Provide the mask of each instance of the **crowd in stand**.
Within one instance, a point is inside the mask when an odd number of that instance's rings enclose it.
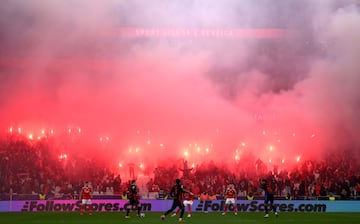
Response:
[[[230,183],[234,183],[238,192],[238,196],[245,197],[248,195],[257,195],[259,187],[259,179],[264,178],[271,180],[272,187],[275,191],[275,195],[286,198],[301,199],[317,199],[320,197],[326,197],[330,195],[336,195],[342,199],[360,199],[360,185],[359,166],[355,158],[344,152],[337,154],[333,154],[322,160],[312,161],[308,161],[301,163],[295,168],[289,171],[285,170],[279,171],[275,169],[266,171],[263,170],[259,171],[256,166],[244,169],[239,164],[238,172],[231,172],[226,167],[210,162],[206,164],[202,164],[187,175],[184,176],[184,182],[194,193],[199,195],[204,192],[209,195],[223,195],[226,185]],[[160,189],[169,189],[169,176],[176,171],[176,167],[171,167],[167,169],[163,168],[155,172],[155,178],[153,182],[160,186]]]
[[[171,163],[155,168],[150,180],[146,185],[146,190],[150,192],[158,192],[157,197],[165,198],[175,179],[179,177],[183,179],[184,185],[197,195],[205,195],[221,197],[227,184],[234,183],[240,197],[258,194],[259,178],[268,178],[277,196],[284,196],[302,199],[315,199],[322,196],[336,195],[342,199],[355,199],[360,196],[360,188],[359,163],[356,157],[349,151],[342,151],[322,159],[305,161],[300,163],[291,170],[278,170],[277,167],[267,168],[261,167],[262,162],[258,160],[249,165],[242,166],[241,160],[233,171],[222,164],[211,161],[190,168],[185,160],[177,163]],[[93,186],[95,195],[121,195],[127,188],[128,180],[122,180],[119,174],[112,172],[106,164],[93,159],[72,156],[71,158],[61,159],[51,148],[51,143],[44,141],[29,142],[27,138],[9,137],[0,140],[0,194],[7,194],[11,191],[15,194],[37,194],[44,195],[48,198],[76,198],[85,180],[89,180]]]
[[[43,194],[50,198],[74,198],[80,191],[85,181],[90,179],[94,188],[95,194],[120,194],[122,184],[120,176],[110,172],[108,166],[92,159],[81,157],[69,157],[65,155],[60,158],[51,147],[51,143],[46,139],[40,141],[32,142],[27,139],[20,136],[12,136],[8,138],[0,141],[0,151],[1,155],[0,168],[0,194],[8,193],[11,191],[15,194]]]

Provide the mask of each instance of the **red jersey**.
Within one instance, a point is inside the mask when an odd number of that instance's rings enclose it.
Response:
[[[226,190],[226,198],[235,198],[236,196],[236,190],[231,188],[230,188]]]
[[[188,201],[192,201],[194,198],[192,194],[186,192],[185,194],[184,192],[184,199]]]
[[[88,187],[84,186],[83,188],[82,186],[81,195],[81,199],[91,199],[92,188],[90,187]]]

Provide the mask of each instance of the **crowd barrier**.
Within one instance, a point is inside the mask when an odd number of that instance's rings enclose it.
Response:
[[[360,201],[354,200],[335,201],[303,200],[281,200],[274,202],[280,212],[360,212]],[[0,201],[0,212],[75,212],[79,211],[81,202],[78,200],[23,200],[21,201]],[[129,205],[127,200],[101,199],[93,199],[91,206],[94,212],[124,212]],[[191,210],[194,212],[219,212],[223,211],[225,200],[219,200],[205,201],[195,200]],[[143,212],[163,212],[170,208],[172,204],[172,200],[141,200]],[[237,206],[238,212],[264,212],[264,205],[262,200],[254,200],[250,201],[246,200],[237,200]],[[230,210],[234,209],[230,205]]]

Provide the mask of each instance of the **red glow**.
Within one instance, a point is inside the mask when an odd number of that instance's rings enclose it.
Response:
[[[274,149],[274,148],[271,144],[269,147],[269,151],[273,151]]]
[[[223,163],[234,169],[247,169],[259,159],[269,171],[276,165],[289,171],[294,167],[300,167],[299,163],[312,159],[322,159],[323,154],[347,148],[357,153],[360,144],[358,118],[358,65],[359,51],[348,41],[358,39],[355,32],[350,32],[354,18],[358,18],[358,10],[347,10],[327,15],[326,22],[311,13],[322,9],[305,10],[306,18],[289,17],[288,5],[283,9],[280,4],[258,4],[253,1],[225,1],[201,1],[197,4],[184,5],[183,1],[169,1],[169,7],[155,4],[136,4],[128,8],[129,1],[83,1],[70,7],[64,1],[56,0],[56,3],[37,4],[4,2],[0,8],[5,17],[11,17],[3,27],[0,48],[1,85],[0,96],[1,107],[0,116],[4,138],[24,141],[35,147],[46,145],[46,153],[69,161],[77,157],[102,163],[114,169],[122,166],[126,171],[130,162],[137,170],[142,163],[149,170],[157,166],[170,166],[184,159],[194,166],[200,167],[206,162]],[[81,3],[92,13],[90,17],[83,16]],[[300,29],[302,34],[293,38],[293,29]],[[326,30],[320,35],[313,35],[318,30]],[[321,45],[327,41],[332,41],[328,47]],[[32,18],[30,26],[24,18]],[[118,14],[114,12],[125,8],[124,12]],[[315,31],[310,24],[317,24]],[[347,13],[355,15],[347,18]],[[303,24],[298,21],[310,21]]]
[[[60,159],[58,160],[66,160],[68,158],[67,154],[60,154],[58,158]]]
[[[197,143],[186,143],[183,145],[188,145],[188,148],[183,148],[184,151],[182,153],[185,158],[190,157],[190,153],[193,153],[193,159],[195,159],[201,163],[205,158],[205,155],[209,154],[211,146],[214,147],[213,144],[206,141],[201,142]],[[284,148],[276,145],[276,151],[274,145],[270,144],[266,144],[268,152],[271,152],[272,156],[267,162],[276,165],[285,164],[285,158],[279,160],[279,158],[284,152]],[[147,142],[145,135],[143,141],[137,141],[139,145],[142,145],[142,147],[136,146],[132,146],[128,147],[128,152],[138,154],[139,159],[142,158],[146,158],[148,153],[151,152],[152,148]],[[242,155],[246,154],[247,150],[253,148],[254,143],[250,144],[245,144],[245,142],[241,142],[238,148],[235,149],[234,162],[242,161],[244,157]],[[28,139],[33,141],[35,139],[39,141],[46,136],[42,135],[39,135],[35,137],[32,133],[27,135]],[[101,142],[102,141],[108,142],[109,136],[106,135],[99,138]],[[66,159],[68,155],[66,154],[59,155],[59,159]],[[295,157],[295,162],[299,163],[301,159],[300,155]],[[46,133],[46,129],[41,129],[41,133],[44,134]],[[211,156],[219,156],[219,154],[215,151],[215,154]],[[124,165],[121,163],[117,163],[119,167]],[[61,138],[62,135],[54,136],[54,137]],[[159,143],[160,147],[165,145],[163,143]],[[220,149],[223,147],[219,146],[214,150]],[[136,134],[143,133],[137,130]],[[21,131],[27,132],[27,128]],[[138,168],[140,165],[144,163],[138,163]],[[70,132],[67,128],[65,132]],[[265,152],[264,156],[269,156]],[[288,166],[292,165],[289,162],[287,165]],[[50,132],[54,133],[52,128]],[[204,151],[200,149],[204,147]],[[192,166],[195,164],[193,161]],[[267,139],[270,141],[272,139]],[[122,158],[126,158],[126,156]],[[206,147],[203,146],[210,146]],[[143,142],[143,144],[140,143]]]
[[[185,151],[184,154],[185,157],[188,157],[189,155],[188,151]]]

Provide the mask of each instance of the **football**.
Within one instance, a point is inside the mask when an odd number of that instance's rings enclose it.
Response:
[[[140,213],[140,217],[143,218],[145,217],[145,213]]]

